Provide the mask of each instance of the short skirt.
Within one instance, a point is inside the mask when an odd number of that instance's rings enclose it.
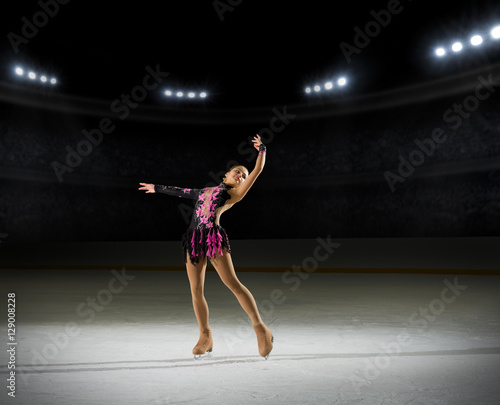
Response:
[[[182,235],[182,244],[183,258],[184,262],[187,262],[187,253],[189,253],[191,263],[195,264],[205,257],[211,258],[223,254],[222,249],[226,249],[230,254],[231,250],[227,234],[224,228],[214,224],[212,228],[205,227],[199,228],[190,228]]]

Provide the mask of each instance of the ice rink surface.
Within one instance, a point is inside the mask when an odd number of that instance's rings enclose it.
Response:
[[[2,270],[2,292],[6,309],[8,292],[16,293],[16,372],[15,399],[8,396],[7,351],[3,350],[0,358],[4,386],[1,403],[81,405],[96,404],[367,404],[371,405],[498,404],[500,400],[500,278],[496,276],[397,274],[348,274],[316,273],[297,275],[274,272],[245,272],[237,275],[255,296],[263,318],[275,337],[274,348],[268,361],[259,356],[256,337],[247,316],[214,271],[207,271],[205,294],[209,305],[214,347],[212,359],[194,360],[191,351],[198,339],[198,328],[192,307],[187,275],[179,271],[132,271],[117,269],[97,271]],[[1,335],[7,348],[7,311],[2,309]]]

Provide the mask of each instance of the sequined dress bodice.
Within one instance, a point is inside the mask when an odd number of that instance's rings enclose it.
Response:
[[[219,219],[221,214],[234,204],[225,204],[231,197],[228,192],[232,187],[224,183],[214,187],[208,187],[201,189],[195,189],[175,187],[171,186],[155,185],[155,192],[164,193],[182,198],[195,199],[196,201],[193,214],[189,228],[197,229],[206,228],[212,228],[216,225],[219,226]]]

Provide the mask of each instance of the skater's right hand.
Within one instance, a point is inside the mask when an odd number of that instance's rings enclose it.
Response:
[[[139,190],[146,190],[146,193],[155,193],[154,184],[142,183],[138,183],[144,187],[140,187]]]

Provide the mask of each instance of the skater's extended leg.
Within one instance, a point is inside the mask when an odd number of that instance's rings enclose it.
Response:
[[[254,298],[250,292],[239,280],[235,272],[230,253],[223,249],[223,255],[211,258],[211,262],[225,285],[233,292],[242,307],[251,319],[254,326],[263,323],[261,318]]]
[[[211,262],[218,273],[221,279],[224,283],[234,294],[242,307],[251,319],[258,340],[259,352],[261,356],[267,358],[273,347],[273,337],[270,331],[262,320],[260,315],[254,298],[250,292],[239,280],[236,275],[230,253],[223,249],[223,255],[212,258]]]

